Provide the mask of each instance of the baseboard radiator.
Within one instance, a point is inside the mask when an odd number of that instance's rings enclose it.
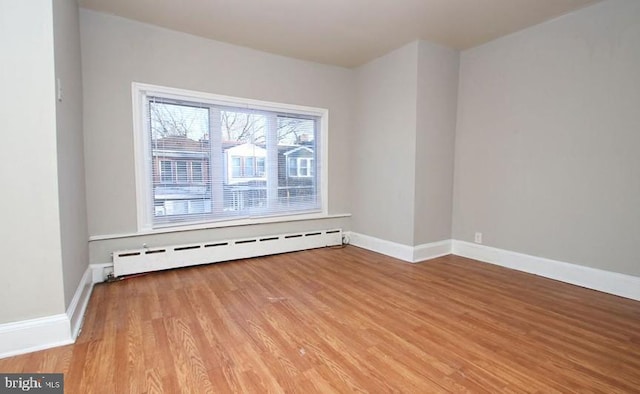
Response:
[[[254,257],[332,246],[342,245],[342,229],[332,229],[295,233],[199,243],[159,247],[150,247],[134,250],[125,250],[113,252],[114,273],[115,277],[154,271]]]

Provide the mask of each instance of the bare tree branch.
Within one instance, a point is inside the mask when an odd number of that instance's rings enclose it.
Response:
[[[202,139],[207,135],[202,126],[198,127],[197,122],[202,121],[198,116],[191,112],[189,108],[184,108],[179,105],[152,102],[149,107],[153,139],[158,139],[170,137],[185,137],[193,139]],[[264,115],[250,112],[221,110],[220,115],[222,139],[228,141],[246,142],[257,144],[266,144],[266,138],[265,130],[267,121]],[[277,118],[277,134],[278,144],[293,145],[303,144],[313,138],[313,120],[282,116]]]

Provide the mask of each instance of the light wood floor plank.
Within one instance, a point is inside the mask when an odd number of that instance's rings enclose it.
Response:
[[[0,360],[0,372],[65,372],[65,393],[218,393],[441,392],[640,393],[640,302],[638,302],[455,256],[447,256],[419,264],[409,264],[351,246],[322,249],[153,273],[95,287],[81,334],[76,344]]]

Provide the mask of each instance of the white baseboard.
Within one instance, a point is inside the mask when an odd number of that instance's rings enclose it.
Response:
[[[68,316],[64,313],[45,317],[2,324],[0,326],[0,358],[3,358],[69,344],[74,342],[71,336],[70,323]]]
[[[405,261],[413,263],[423,261],[450,254],[456,255],[537,275],[575,285],[623,297],[640,301],[640,277],[633,276],[524,254],[459,240],[446,240],[412,247],[354,232],[346,232],[351,244],[366,249]]]
[[[92,280],[93,284],[100,283],[104,282],[106,280],[109,273],[113,273],[113,262],[109,263],[90,264],[90,268],[92,273]]]
[[[431,243],[418,245],[413,248],[413,262],[419,262],[424,261],[451,254],[452,252],[452,240],[449,239]]]
[[[412,263],[423,261],[449,254],[453,254],[549,278],[595,290],[640,301],[640,277],[632,276],[548,259],[458,240],[445,240],[413,247],[353,232],[347,232],[350,243],[356,246]],[[94,284],[104,281],[104,273],[111,268],[112,264],[92,264],[85,272],[66,313],[16,322],[0,324],[0,358],[7,357],[74,343],[80,330],[86,309]]]
[[[87,267],[80,282],[66,313],[70,323],[70,332],[71,338],[75,341],[80,331],[85,313],[93,288],[93,272],[91,267]]]
[[[533,256],[464,241],[453,240],[453,254],[505,267],[576,285],[583,287],[640,301],[640,277],[632,276],[569,263]]]
[[[420,245],[414,247],[381,239],[363,234],[352,232],[346,233],[350,240],[350,244],[408,262],[413,263],[419,262],[451,254],[451,240],[446,240]]]
[[[413,262],[413,251],[411,247],[401,244],[377,238],[354,232],[350,232],[346,234],[349,239],[349,244],[392,257],[408,262]]]
[[[9,357],[74,343],[80,331],[86,309],[93,288],[92,271],[89,266],[84,274],[70,303],[66,313],[15,322],[0,324],[0,358]]]

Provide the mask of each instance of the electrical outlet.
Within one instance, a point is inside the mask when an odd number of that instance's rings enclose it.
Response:
[[[482,233],[480,232],[476,232],[475,234],[474,241],[475,243],[482,244]]]

